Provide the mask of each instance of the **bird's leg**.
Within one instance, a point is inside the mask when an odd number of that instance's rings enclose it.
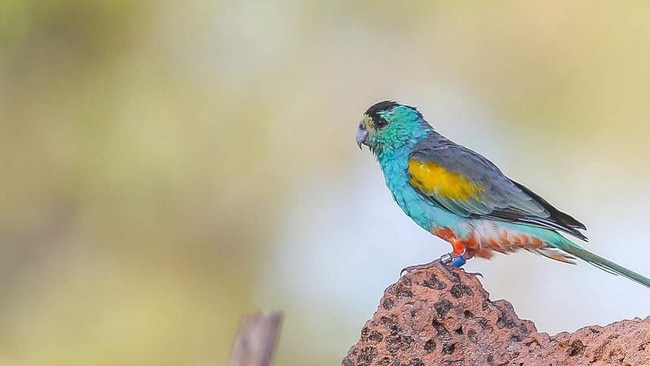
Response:
[[[474,257],[476,253],[476,251],[472,248],[466,248],[460,258],[461,259],[463,264],[468,260]],[[466,273],[475,275],[483,277],[484,276],[480,273],[476,272],[466,272]],[[459,267],[461,266],[457,266],[455,267]]]
[[[401,271],[400,275],[411,272],[417,270],[426,269],[430,268],[435,267],[443,271],[450,278],[452,278],[452,275],[448,268],[449,266],[459,268],[466,263],[466,259],[462,255],[458,256],[453,253],[449,253],[444,255],[437,259],[427,263],[417,265],[409,266],[405,268]]]

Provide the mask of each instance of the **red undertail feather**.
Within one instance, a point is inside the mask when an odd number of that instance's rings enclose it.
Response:
[[[493,256],[493,251],[499,252],[505,254],[511,253],[522,249],[539,254],[551,259],[566,263],[574,264],[573,257],[548,245],[541,239],[537,237],[518,232],[512,232],[502,228],[496,235],[482,236],[478,236],[474,232],[466,239],[459,238],[450,228],[436,228],[432,231],[435,235],[451,243],[452,247],[452,253],[459,256],[463,254],[466,259],[475,256],[488,259]]]

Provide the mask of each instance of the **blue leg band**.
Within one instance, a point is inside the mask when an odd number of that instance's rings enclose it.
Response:
[[[466,262],[466,260],[461,256],[457,257],[453,257],[452,260],[451,265],[457,268],[459,268],[465,264]]]

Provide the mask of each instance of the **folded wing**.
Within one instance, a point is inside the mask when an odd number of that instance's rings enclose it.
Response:
[[[584,225],[569,215],[558,210],[542,198],[524,186],[509,179],[491,162],[475,152],[452,142],[434,133],[430,139],[419,143],[409,157],[408,164],[408,173],[410,177],[410,184],[426,198],[455,214],[463,217],[480,218],[489,218],[509,222],[520,223],[565,232],[583,240],[588,240],[578,229],[585,229]]]

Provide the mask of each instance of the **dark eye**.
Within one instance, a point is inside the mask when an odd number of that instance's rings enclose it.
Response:
[[[376,117],[374,123],[376,129],[381,129],[387,125],[388,123],[385,119],[381,117]]]

